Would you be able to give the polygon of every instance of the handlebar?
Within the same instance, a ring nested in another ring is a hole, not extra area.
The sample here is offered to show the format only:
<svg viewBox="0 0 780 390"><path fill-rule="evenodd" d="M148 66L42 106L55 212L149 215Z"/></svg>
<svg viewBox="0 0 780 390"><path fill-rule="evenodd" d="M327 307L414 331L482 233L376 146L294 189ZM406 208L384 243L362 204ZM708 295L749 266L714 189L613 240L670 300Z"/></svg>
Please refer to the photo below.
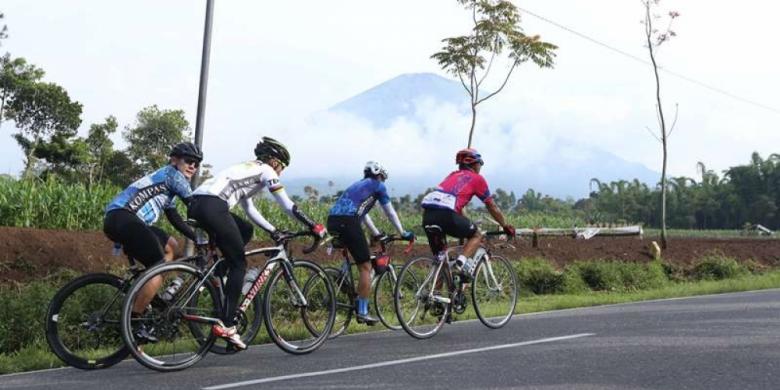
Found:
<svg viewBox="0 0 780 390"><path fill-rule="evenodd" d="M409 254L413 248L413 246L416 240L414 238L410 240L405 239L395 234L390 235L386 235L379 240L379 242L382 248L382 251L386 251L387 245L393 242L398 241L408 241L408 244L404 250L404 254Z"/></svg>
<svg viewBox="0 0 780 390"><path fill-rule="evenodd" d="M286 245L290 240L301 237L313 237L314 239L312 244L302 250L304 254L308 254L314 252L319 245L323 238L313 232L309 231L289 232L285 231L277 238L277 243Z"/></svg>

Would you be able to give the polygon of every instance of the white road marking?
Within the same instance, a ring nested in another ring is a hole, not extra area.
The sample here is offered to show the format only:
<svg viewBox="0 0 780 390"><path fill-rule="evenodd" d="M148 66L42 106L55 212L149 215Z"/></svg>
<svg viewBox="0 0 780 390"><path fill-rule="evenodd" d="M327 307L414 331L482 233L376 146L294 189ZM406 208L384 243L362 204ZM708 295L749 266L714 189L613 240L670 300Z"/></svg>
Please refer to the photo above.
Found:
<svg viewBox="0 0 780 390"><path fill-rule="evenodd" d="M253 380L239 382L207 387L202 390L220 390L287 380L294 379L327 375L397 365L448 357L512 348L537 344L553 342L593 336L593 333L578 334L548 338L515 343L498 345L486 347L442 353L370 364L350 367L327 370L294 374Z"/></svg>

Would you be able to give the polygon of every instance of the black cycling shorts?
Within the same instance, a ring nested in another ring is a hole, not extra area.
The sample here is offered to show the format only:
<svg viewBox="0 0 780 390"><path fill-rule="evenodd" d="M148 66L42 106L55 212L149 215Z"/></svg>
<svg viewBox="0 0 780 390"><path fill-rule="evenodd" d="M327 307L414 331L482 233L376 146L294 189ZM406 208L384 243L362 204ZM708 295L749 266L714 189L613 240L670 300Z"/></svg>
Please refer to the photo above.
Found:
<svg viewBox="0 0 780 390"><path fill-rule="evenodd" d="M361 226L360 218L356 216L338 216L330 215L327 220L327 228L328 232L341 242L348 250L357 265L370 261L371 254L368 243Z"/></svg>
<svg viewBox="0 0 780 390"><path fill-rule="evenodd" d="M437 237L437 233L432 233L425 229L425 226L436 225L440 227L445 235L449 235L457 238L468 239L473 237L477 233L477 228L468 218L449 209L424 209L423 213L422 224L428 238L429 244L434 255L443 250L443 242L446 237Z"/></svg>
<svg viewBox="0 0 780 390"><path fill-rule="evenodd" d="M164 256L164 248L170 237L168 234L158 227L148 225L134 214L127 210L123 209L111 210L105 215L103 231L109 239L122 245L125 253L130 257L142 263L148 268L162 261Z"/></svg>

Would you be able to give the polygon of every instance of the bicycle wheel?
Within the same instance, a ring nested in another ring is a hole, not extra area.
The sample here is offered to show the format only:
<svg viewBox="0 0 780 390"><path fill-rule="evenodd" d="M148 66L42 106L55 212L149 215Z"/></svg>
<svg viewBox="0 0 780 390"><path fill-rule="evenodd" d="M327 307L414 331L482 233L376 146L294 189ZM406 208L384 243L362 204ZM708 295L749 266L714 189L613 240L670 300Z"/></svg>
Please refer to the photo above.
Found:
<svg viewBox="0 0 780 390"><path fill-rule="evenodd" d="M410 261L399 272L396 288L394 294L394 306L399 323L408 334L417 339L426 339L436 335L450 315L450 278L446 275L447 269L443 265L435 264L433 259L421 257Z"/></svg>
<svg viewBox="0 0 780 390"><path fill-rule="evenodd" d="M391 265L386 272L382 273L377 279L374 288L373 303L378 318L384 326L392 330L399 330L403 328L398 321L394 306L394 296L397 279L397 267ZM411 273L408 277L415 277Z"/></svg>
<svg viewBox="0 0 780 390"><path fill-rule="evenodd" d="M348 275L342 275L341 270L331 267L325 267L324 271L333 285L336 299L336 315L333 327L328 338L331 339L342 335L347 329L351 321L354 311L354 289Z"/></svg>
<svg viewBox="0 0 780 390"><path fill-rule="evenodd" d="M128 293L123 304L122 317L122 336L131 353L140 364L158 371L174 371L184 369L198 362L210 350L216 338L210 331L212 324L203 318L208 318L212 321L219 317L221 306L218 289L211 282L202 280L200 270L191 264L176 262L161 264L150 269L136 282ZM144 313L136 318L131 317L133 306L140 297L142 289L149 284L154 284L156 279L161 281ZM179 278L183 281L175 296L168 302L159 297L174 278ZM153 342L146 341L135 333L142 327L157 340Z"/></svg>
<svg viewBox="0 0 780 390"><path fill-rule="evenodd" d="M45 324L46 339L53 353L68 365L81 369L95 369L109 367L124 359L130 352L125 346L121 336L120 319L122 302L124 298L124 279L114 275L99 273L85 275L73 280L60 289L54 296L47 309Z"/></svg>
<svg viewBox="0 0 780 390"><path fill-rule="evenodd" d="M519 287L516 274L510 262L501 256L490 256L486 255L480 261L475 271L475 276L471 286L474 308L478 318L485 326L495 329L502 327L512 318L517 300Z"/></svg>
<svg viewBox="0 0 780 390"><path fill-rule="evenodd" d="M320 347L330 334L336 315L335 295L330 280L321 267L309 261L297 260L291 263L292 276L285 273L285 264L280 264L272 275L265 294L263 309L267 332L276 345L286 352L293 354L307 354ZM305 297L306 303L301 302L301 294Z"/></svg>

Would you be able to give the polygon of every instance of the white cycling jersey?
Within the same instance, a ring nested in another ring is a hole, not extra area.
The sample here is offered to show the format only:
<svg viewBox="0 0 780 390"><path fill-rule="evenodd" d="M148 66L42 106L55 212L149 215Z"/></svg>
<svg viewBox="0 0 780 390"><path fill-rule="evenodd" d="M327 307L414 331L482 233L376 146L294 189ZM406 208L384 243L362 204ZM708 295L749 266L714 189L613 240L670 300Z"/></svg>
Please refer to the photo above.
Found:
<svg viewBox="0 0 780 390"><path fill-rule="evenodd" d="M259 212L252 201L252 197L264 189L268 189L282 208L290 215L300 219L294 212L295 206L286 193L275 170L267 164L254 160L234 165L220 172L203 183L193 192L193 196L204 195L216 196L226 201L231 209L239 203L253 222L262 228L270 232L275 231L275 227L266 220Z"/></svg>

